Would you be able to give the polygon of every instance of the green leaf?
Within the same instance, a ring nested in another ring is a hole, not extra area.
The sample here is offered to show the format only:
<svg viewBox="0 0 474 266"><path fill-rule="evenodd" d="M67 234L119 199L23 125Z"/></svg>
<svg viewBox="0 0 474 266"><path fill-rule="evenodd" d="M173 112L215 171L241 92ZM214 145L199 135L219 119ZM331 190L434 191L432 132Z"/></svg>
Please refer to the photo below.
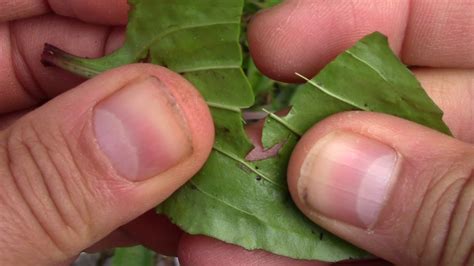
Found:
<svg viewBox="0 0 474 266"><path fill-rule="evenodd" d="M132 247L124 248L119 248L115 249L114 255L112 259L112 266L151 266L155 265L156 255L154 252L142 246L136 246Z"/></svg>
<svg viewBox="0 0 474 266"><path fill-rule="evenodd" d="M52 47L48 47L43 59L47 62L86 76L92 76L100 72L120 65L146 60L165 66L181 74L196 86L210 106L216 129L214 149L202 170L189 182L158 207L158 211L165 214L185 231L192 234L203 234L250 249L262 249L278 254L295 258L334 261L352 258L364 258L370 255L327 232L304 217L291 200L286 183L286 170L289 157L299 137L313 124L334 113L350 110L371 110L399 116L448 133L448 129L441 120L442 113L428 97L414 77L389 49L386 39L381 34L375 33L365 38L330 64L308 84L298 89L291 103L292 109L288 115L282 118L272 114L266 120L262 141L265 147L281 147L276 156L257 161L248 161L244 158L253 148L244 130L241 109L249 107L254 103L253 91L241 67L243 57L239 44L243 0L134 0L127 30L127 40L124 46L112 55L97 59L82 59L65 53ZM257 76L251 79L253 84L259 84L262 80ZM262 90L268 90L263 78Z"/></svg>
<svg viewBox="0 0 474 266"><path fill-rule="evenodd" d="M385 113L407 119L432 128L446 134L451 135L450 130L442 120L443 113L429 97L414 76L400 61L390 49L386 37L377 32L365 37L330 63L314 78L306 84L301 86L295 94L290 104L292 108L288 115L282 119L273 115L271 120L267 121L269 129L264 132L262 141L265 147L270 147L285 140L289 131L296 136L301 136L306 130L319 121L338 112L354 110L360 110ZM287 132L271 130L272 120L276 120L287 128Z"/></svg>
<svg viewBox="0 0 474 266"><path fill-rule="evenodd" d="M289 114L282 118L272 114L266 122L262 140L267 149L277 144L284 144L278 155L269 159L253 162L246 161L232 153L213 153L201 172L163 204L159 207L159 211L166 214L187 231L193 234L204 234L251 249L264 249L274 253L301 259L315 259L327 261L364 257L368 254L349 245L308 221L293 205L286 187L286 167L289 156L299 136L315 123L334 113L351 110L371 110L399 116L439 130L449 134L448 129L441 119L442 113L428 97L412 74L396 57L390 49L385 37L377 32L366 37L331 63L315 78L309 83L299 88L292 102L292 108ZM240 154L245 153L246 149L241 149Z"/></svg>

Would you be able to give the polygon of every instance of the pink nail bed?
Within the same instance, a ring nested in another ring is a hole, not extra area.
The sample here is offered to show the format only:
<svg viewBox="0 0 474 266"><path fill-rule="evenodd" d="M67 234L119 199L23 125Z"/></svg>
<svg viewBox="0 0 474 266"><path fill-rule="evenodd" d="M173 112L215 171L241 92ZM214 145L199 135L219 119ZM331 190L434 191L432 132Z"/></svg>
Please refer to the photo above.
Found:
<svg viewBox="0 0 474 266"><path fill-rule="evenodd" d="M378 216L384 205L389 195L391 186L396 176L399 156L393 148L383 143L355 133L335 132L324 137L311 148L302 166L298 183L298 192L303 201L313 210L325 216L365 228L369 228L377 222Z"/></svg>
<svg viewBox="0 0 474 266"><path fill-rule="evenodd" d="M106 155L117 172L132 181L139 181L160 174L180 162L190 152L191 143L187 130L187 126L175 99L162 82L155 78L150 78L130 84L118 91L101 102L95 108L93 122L97 142L102 152Z"/></svg>

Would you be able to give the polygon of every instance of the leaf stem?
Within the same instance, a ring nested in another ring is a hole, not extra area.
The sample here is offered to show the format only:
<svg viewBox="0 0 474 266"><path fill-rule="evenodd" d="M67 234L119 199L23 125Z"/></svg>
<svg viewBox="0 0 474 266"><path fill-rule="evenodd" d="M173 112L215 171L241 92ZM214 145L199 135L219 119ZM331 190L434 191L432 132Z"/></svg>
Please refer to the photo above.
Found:
<svg viewBox="0 0 474 266"><path fill-rule="evenodd" d="M62 50L50 44L45 43L44 49L41 58L41 62L46 66L55 66L68 71L87 78L91 78L99 74L99 72L85 65L81 62L81 58L77 57Z"/></svg>

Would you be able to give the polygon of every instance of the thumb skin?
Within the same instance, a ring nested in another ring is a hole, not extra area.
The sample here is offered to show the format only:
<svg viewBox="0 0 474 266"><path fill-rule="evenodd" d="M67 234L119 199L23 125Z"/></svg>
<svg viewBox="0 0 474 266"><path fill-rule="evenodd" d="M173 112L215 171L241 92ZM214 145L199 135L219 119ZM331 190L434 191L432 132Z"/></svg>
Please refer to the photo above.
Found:
<svg viewBox="0 0 474 266"><path fill-rule="evenodd" d="M408 121L387 115L363 112L350 112L336 115L320 123L307 132L298 144L291 158L288 172L290 192L297 205L309 218L326 229L373 254L398 265L473 265L474 221L473 203L474 199L474 146L463 142Z"/></svg>
<svg viewBox="0 0 474 266"><path fill-rule="evenodd" d="M212 147L214 132L212 120L207 105L192 85L177 74L160 67L144 64L124 66L105 73L67 92L25 116L8 128L0 132L0 215L0 260L2 265L53 265L66 263L83 250L106 236L115 229L137 217L164 200L196 173L204 163Z"/></svg>

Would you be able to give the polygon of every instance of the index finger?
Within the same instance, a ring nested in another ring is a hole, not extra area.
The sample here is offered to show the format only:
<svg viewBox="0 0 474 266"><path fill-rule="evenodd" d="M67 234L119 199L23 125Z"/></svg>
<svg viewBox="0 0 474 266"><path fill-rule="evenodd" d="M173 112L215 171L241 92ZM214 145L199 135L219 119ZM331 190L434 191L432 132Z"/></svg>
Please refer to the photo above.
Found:
<svg viewBox="0 0 474 266"><path fill-rule="evenodd" d="M52 12L64 16L76 18L83 21L97 24L116 25L122 25L127 23L127 14L129 7L126 0L71 0L67 1L61 0L17 0L13 1L9 0L0 0L0 5L3 9L0 9L0 22L16 20L44 14Z"/></svg>
<svg viewBox="0 0 474 266"><path fill-rule="evenodd" d="M391 47L399 54L405 64L420 66L454 68L474 68L474 0L436 0L403 0L379 1L365 0L335 1L313 0L288 0L280 5L256 15L250 25L248 34L251 53L261 71L272 78L289 82L300 81L293 73L297 72L309 77L314 76L322 67L339 54L354 44L358 39L374 31L379 31L388 36Z"/></svg>

